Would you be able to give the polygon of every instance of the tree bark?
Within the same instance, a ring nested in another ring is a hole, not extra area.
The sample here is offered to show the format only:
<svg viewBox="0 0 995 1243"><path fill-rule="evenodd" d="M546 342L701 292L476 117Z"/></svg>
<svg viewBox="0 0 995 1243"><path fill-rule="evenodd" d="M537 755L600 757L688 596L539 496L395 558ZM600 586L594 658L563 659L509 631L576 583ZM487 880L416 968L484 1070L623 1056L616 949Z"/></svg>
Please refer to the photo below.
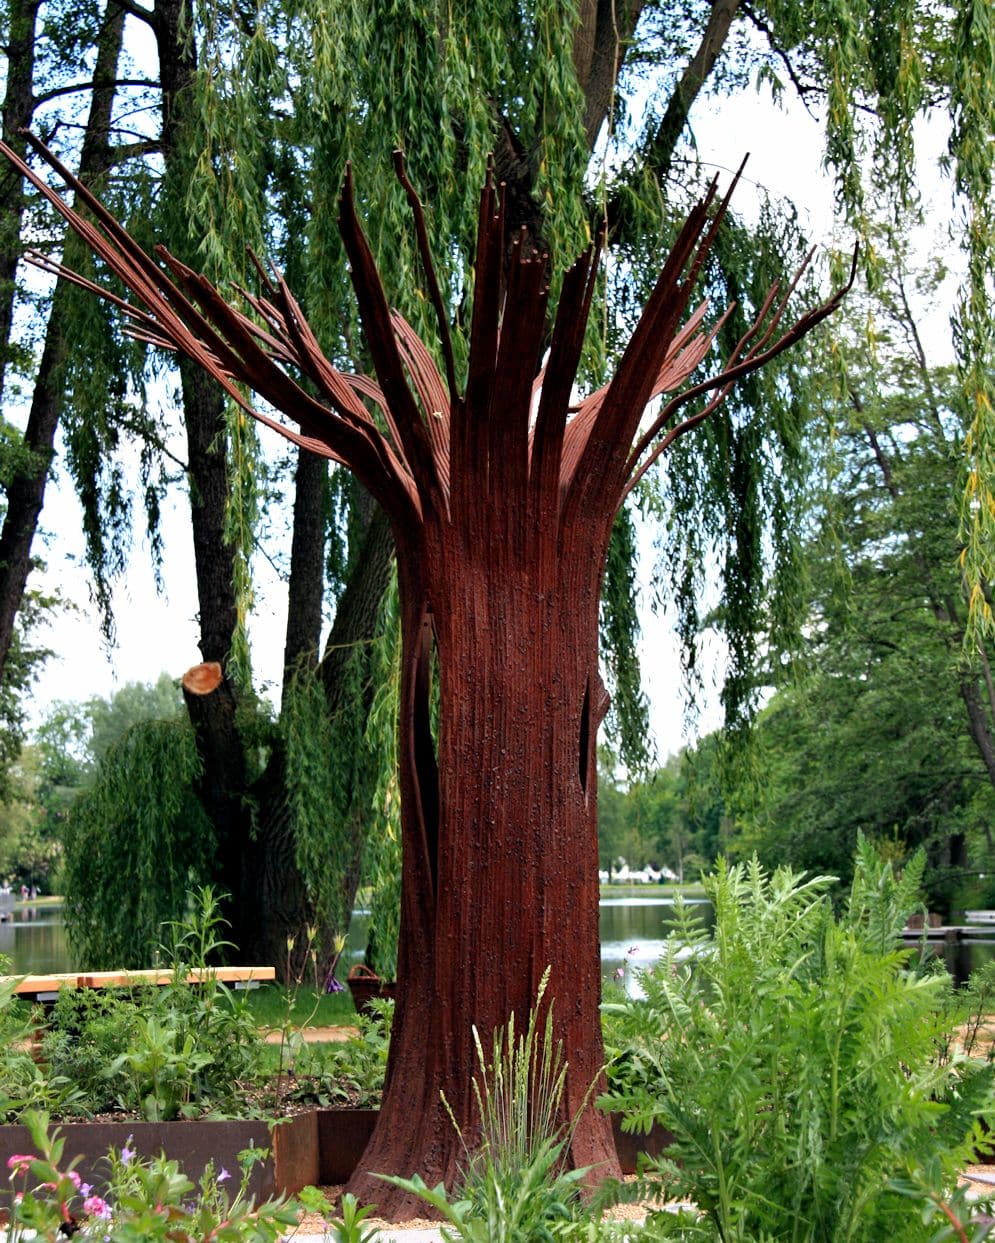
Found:
<svg viewBox="0 0 995 1243"><path fill-rule="evenodd" d="M293 672L301 661L317 665L321 628L324 578L325 516L324 499L328 468L327 462L303 449L299 449L295 481L291 556L288 589L288 616L284 657L284 695Z"/></svg>
<svg viewBox="0 0 995 1243"><path fill-rule="evenodd" d="M588 149L593 150L603 125L612 113L612 103L625 54L644 6L644 0L585 0L580 7L580 20L574 40L574 67L585 98L584 129Z"/></svg>
<svg viewBox="0 0 995 1243"><path fill-rule="evenodd" d="M186 358L179 359L184 424L187 441L188 482L200 629L199 645L204 663L216 665L222 681L210 697L185 696L204 771L197 794L215 830L217 845L216 884L225 895L221 911L230 924L229 937L234 943L233 959L244 961L253 958L261 912L251 907L255 877L245 858L250 836L250 815L247 803L247 763L237 724L238 693L227 668L238 619L234 582L235 554L226 532L226 513L229 491L228 436L223 392L217 383ZM175 220L184 220L182 203L192 162L184 144L184 97L191 89L196 66L196 43L184 29L183 0L156 0L152 24L158 48L162 109L162 148L165 165L165 194L173 200L168 214ZM172 240L180 254L188 258L192 240L183 235Z"/></svg>
<svg viewBox="0 0 995 1243"><path fill-rule="evenodd" d="M6 87L2 111L2 139L23 159L26 151L26 143L20 131L30 124L35 108L33 91L35 62L36 24L41 0L11 0L7 54ZM24 209L23 182L14 169L8 167L0 180L0 402L3 397L10 348L16 290L15 275L23 250L21 238Z"/></svg>
<svg viewBox="0 0 995 1243"><path fill-rule="evenodd" d="M63 400L63 366L69 346L70 325L67 320L67 304L71 286L61 277L56 281L42 353L22 445L30 452L30 461L14 476L7 488L7 506L0 532L0 675L2 679L32 562L31 549L40 518ZM109 133L115 87L94 88L80 159L80 179L96 185L110 165ZM121 48L124 22L123 11L111 0L99 38L95 74L96 81L114 82ZM10 256L6 244L0 252L0 341L6 346L9 336L14 270L7 262ZM8 101L25 68L11 60L10 67L14 79L8 88ZM15 221L20 222L20 189L11 169L9 174L17 186ZM68 257L79 244L70 232L67 239ZM30 69L31 51L21 48ZM5 129L10 120L5 106ZM23 81L17 91L23 95L25 88ZM17 141L23 149L24 139L18 135ZM21 21L28 22L27 14L22 12ZM2 375L0 371L0 398L2 394ZM26 89L30 98L30 76Z"/></svg>
<svg viewBox="0 0 995 1243"><path fill-rule="evenodd" d="M218 661L210 661L193 667L184 674L181 684L203 769L194 791L210 816L216 835L216 877L222 891L220 909L229 926L226 936L235 944L234 959L269 966L269 961L252 959L250 934L259 921L259 914L245 903L246 893L253 879L245 848L247 838L244 799L246 788L245 755L235 720L236 708L235 692Z"/></svg>
<svg viewBox="0 0 995 1243"><path fill-rule="evenodd" d="M650 145L649 161L661 181L666 180L677 143L687 123L691 108L710 75L727 39L741 0L712 0L712 8L698 47L685 68L669 100L663 117Z"/></svg>

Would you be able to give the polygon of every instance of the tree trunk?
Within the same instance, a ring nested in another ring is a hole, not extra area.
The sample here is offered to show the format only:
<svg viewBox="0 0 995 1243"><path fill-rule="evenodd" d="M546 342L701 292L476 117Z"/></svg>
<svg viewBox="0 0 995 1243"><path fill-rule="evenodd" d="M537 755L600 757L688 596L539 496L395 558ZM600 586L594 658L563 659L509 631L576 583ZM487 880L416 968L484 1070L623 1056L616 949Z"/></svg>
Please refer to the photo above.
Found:
<svg viewBox="0 0 995 1243"><path fill-rule="evenodd" d="M219 683L208 697L184 695L204 771L197 794L215 830L217 843L216 885L227 895L221 909L230 926L228 937L235 943L234 959L255 959L252 946L262 913L251 908L253 873L245 855L250 837L246 759L237 724L238 692L229 674L228 663L237 622L234 580L235 555L226 531L226 513L230 486L227 431L223 393L219 385L185 357L179 363L187 447L188 477L200 630L199 644L203 661L218 668ZM182 203L194 157L185 149L183 103L196 71L196 43L184 28L182 0L156 0L152 25L157 39L162 100L162 139L166 195L173 200L168 216L176 221L185 219ZM182 235L172 240L181 256L190 254L192 240Z"/></svg>
<svg viewBox="0 0 995 1243"><path fill-rule="evenodd" d="M247 857L246 809L244 803L246 780L244 751L235 721L236 707L235 693L219 662L211 661L192 667L182 678L182 688L203 768L195 792L210 817L216 833L216 881L224 896L220 904L221 913L229 925L226 935L234 944L233 960L258 965L271 965L268 960L258 961L251 955L251 933L259 921L259 913L246 904L246 892L252 881L251 864Z"/></svg>
<svg viewBox="0 0 995 1243"><path fill-rule="evenodd" d="M278 745L251 795L258 807L256 833L243 844L248 869L249 899L254 915L244 950L256 962L275 965L281 979L294 980L307 968L302 956L303 931L309 924L318 928L318 964L331 962L333 935L344 930L330 926L315 907L297 863L295 841L286 796L285 756ZM344 656L358 644L365 644L374 635L380 602L389 583L393 546L389 525L379 508L372 515L355 568L339 602L320 671L329 713L369 710L369 703L355 705L345 702ZM356 814L351 856L343 862L344 909L352 910L359 880L364 808L358 808ZM287 951L287 937L295 938L295 950Z"/></svg>
<svg viewBox="0 0 995 1243"><path fill-rule="evenodd" d="M2 111L2 138L21 158L25 156L26 144L20 131L30 124L36 105L33 97L37 16L41 0L13 0L10 4L6 67L6 88ZM21 179L13 169L7 169L0 183L0 401L3 397L8 362L16 292L15 275L23 250L21 235L24 210L24 199Z"/></svg>
<svg viewBox="0 0 995 1243"><path fill-rule="evenodd" d="M426 551L424 581L412 575L420 553L398 541L405 653L402 690L401 781L405 828L398 994L384 1102L375 1133L349 1190L395 1221L419 1209L416 1202L372 1176L377 1171L417 1171L429 1185L454 1183L466 1154L442 1096L471 1146L478 1125L472 1087L476 1064L473 1029L489 1050L491 1032L514 1016L521 1031L548 967L554 1024L569 1067L561 1120L577 1118L570 1157L575 1166L596 1166L598 1178L619 1173L608 1119L591 1106L602 1085L596 805L596 735L607 701L597 668L599 588L608 537L583 523L566 548L522 554L508 531L484 525L462 537L439 533ZM429 708L433 645L441 678L437 759L434 753ZM555 526L544 542L556 545Z"/></svg>
<svg viewBox="0 0 995 1243"><path fill-rule="evenodd" d="M65 279L57 279L22 445L31 452L30 463L16 474L7 488L7 506L0 535L0 678L5 667L31 564L31 548L41 514L64 393L62 370L68 347L67 300L71 287ZM80 179L96 184L109 167L109 135L114 87L94 88L80 159ZM96 81L114 81L123 36L124 14L111 0L100 35L94 77ZM6 348L12 304L14 267L7 265L8 251L6 241L0 251L0 348ZM67 238L67 258L70 262L80 243L70 232ZM18 136L17 143L23 148L24 139ZM0 394L2 398L2 374L0 370ZM5 107L5 125L10 123ZM32 58L25 53L29 67ZM16 66L18 75L24 66Z"/></svg>
<svg viewBox="0 0 995 1243"><path fill-rule="evenodd" d="M328 471L328 462L303 449L299 449L295 481L291 557L288 590L288 616L284 657L284 695L294 670L302 660L313 666L317 663L321 629L324 575L325 531L325 487Z"/></svg>

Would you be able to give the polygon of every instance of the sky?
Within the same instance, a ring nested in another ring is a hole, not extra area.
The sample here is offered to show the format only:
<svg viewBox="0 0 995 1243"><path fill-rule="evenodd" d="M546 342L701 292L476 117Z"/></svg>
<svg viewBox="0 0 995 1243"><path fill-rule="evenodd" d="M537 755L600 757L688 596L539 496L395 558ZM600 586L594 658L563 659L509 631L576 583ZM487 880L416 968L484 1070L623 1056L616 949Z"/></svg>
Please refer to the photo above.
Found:
<svg viewBox="0 0 995 1243"><path fill-rule="evenodd" d="M116 644L109 649L101 635L82 566L83 544L80 512L67 479L58 477L47 493L43 519L48 586L56 585L75 608L52 623L39 638L56 652L34 686L29 721L37 725L55 701L79 701L94 696L107 697L130 681L154 682L163 670L177 679L198 660L192 541L184 495L172 495L163 516L166 553L164 594L157 594L146 543L136 538L127 572L115 590ZM834 232L831 182L821 168L822 138L820 127L802 108L782 111L751 89L715 108L704 108L694 125L700 156L718 172L725 185L747 152L751 155L743 182L736 192L737 207L746 214L759 186L776 196L792 197L802 207L802 223L817 246L844 240ZM706 692L690 734L686 725L676 645L670 618L650 611L647 590L652 550L643 548L642 650L644 685L651 707L651 728L660 759L720 724L717 687L721 679L722 645L712 642L706 648ZM254 560L257 581L255 607L250 626L253 666L262 690L278 694L286 609L285 592L277 574L263 556Z"/></svg>

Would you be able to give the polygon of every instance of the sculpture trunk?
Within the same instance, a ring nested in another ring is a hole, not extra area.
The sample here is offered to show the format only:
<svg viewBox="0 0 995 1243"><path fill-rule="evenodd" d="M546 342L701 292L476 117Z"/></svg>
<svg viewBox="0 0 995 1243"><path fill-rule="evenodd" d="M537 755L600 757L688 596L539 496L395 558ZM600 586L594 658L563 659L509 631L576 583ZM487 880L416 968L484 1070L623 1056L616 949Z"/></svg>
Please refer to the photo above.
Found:
<svg viewBox="0 0 995 1243"><path fill-rule="evenodd" d="M474 1027L489 1051L491 1032L515 1014L516 1029L523 1029L544 971L549 967L555 1036L562 1041L568 1072L562 1120L575 1118L571 1162L598 1167L599 1176L618 1172L608 1119L593 1109L603 1062L598 1009L600 998L596 805L596 733L604 698L597 667L598 600L606 540L561 550L560 558L514 552L516 541L477 529L474 538L456 538L448 523L445 540L421 557L424 576L400 573L405 646L401 756L405 849L398 1002L380 1122L349 1190L396 1220L418 1206L373 1175L381 1171L418 1173L430 1184L451 1183L466 1155L442 1095L468 1141L476 1132ZM437 746L431 734L428 700L434 650L440 686ZM399 564L412 566L419 560L399 540Z"/></svg>
<svg viewBox="0 0 995 1243"><path fill-rule="evenodd" d="M247 411L297 444L350 468L388 514L397 547L402 621L402 673L399 745L403 870L398 1002L381 1118L350 1190L396 1221L419 1206L373 1176L378 1172L454 1182L465 1151L441 1098L443 1093L468 1144L474 1140L474 1027L485 1046L513 1012L521 1026L548 966L555 1031L570 1067L562 1118L577 1118L570 1159L602 1176L618 1173L608 1122L590 1104L601 1066L596 817L596 734L607 701L597 670L599 594L612 518L632 488L669 447L717 409L735 381L763 366L833 312L849 286L781 330L790 291L771 290L751 326L712 377L688 383L708 355L720 325L703 329L704 303L689 314L690 297L729 199L710 217L716 187L688 215L610 383L576 401L576 377L597 279L597 257L590 251L564 273L552 335L548 336L546 264L515 242L505 264L504 194L489 180L482 194L465 385L461 386L444 299L430 259L426 219L398 156L398 174L411 202L429 295L436 310L445 380L412 328L390 307L346 177L340 223L376 379L339 372L324 355L284 280L261 272L262 293L245 293L251 315L235 309L203 278L160 250L168 274L143 253L106 209L40 143L31 142L95 215L101 229L91 229L8 147L0 150L74 226L139 300L126 308L134 334L196 360ZM297 433L247 402L242 383L299 424ZM438 730L432 731L434 676L439 678ZM642 423L650 402L672 395ZM678 412L700 397L698 409L681 419Z"/></svg>

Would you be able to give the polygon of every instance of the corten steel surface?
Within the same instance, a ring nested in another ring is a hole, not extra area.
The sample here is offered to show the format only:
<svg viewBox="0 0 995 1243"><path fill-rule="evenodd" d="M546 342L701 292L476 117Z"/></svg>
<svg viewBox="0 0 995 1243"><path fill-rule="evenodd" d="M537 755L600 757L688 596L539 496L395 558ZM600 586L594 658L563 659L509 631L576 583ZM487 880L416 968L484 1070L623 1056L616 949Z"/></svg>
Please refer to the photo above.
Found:
<svg viewBox="0 0 995 1243"><path fill-rule="evenodd" d="M556 1033L569 1063L564 1114L579 1114L571 1144L572 1161L606 1174L618 1172L609 1121L591 1106L602 1065L596 821L596 734L608 702L598 669L599 597L612 519L649 464L717 408L733 383L795 342L836 307L845 291L783 328L788 293L774 287L751 328L710 379L688 384L710 351L719 325L704 328L705 305L689 311L693 289L729 197L717 207L715 185L688 216L611 382L573 405L573 388L595 286L598 253L591 249L566 272L550 336L546 259L506 242L501 193L489 180L481 195L467 378L460 388L443 299L432 267L423 212L398 156L398 175L408 193L439 333L443 373L406 321L390 308L345 177L339 218L375 379L338 370L323 355L298 303L279 274L259 267L260 293L242 292L242 310L160 247L156 263L40 143L32 142L96 223L81 218L7 148L5 152L129 288L138 305L119 303L136 336L195 359L251 414L292 441L351 469L390 518L397 549L402 630L399 753L404 868L397 1001L384 1105L362 1168L452 1182L465 1155L440 1094L472 1143L475 1123L473 1026L487 1036L514 1012L521 1027L547 966ZM417 1207L397 1190L360 1172L349 1189L395 1219ZM242 383L299 426L298 432L250 405ZM438 742L431 731L431 684L437 667L440 684ZM648 429L639 428L648 401L669 392Z"/></svg>
<svg viewBox="0 0 995 1243"><path fill-rule="evenodd" d="M183 1173L196 1183L210 1163L216 1177L225 1168L233 1178L230 1186L237 1186L240 1175L238 1153L251 1147L270 1149L268 1158L252 1166L248 1189L257 1200L299 1191L302 1187L317 1183L319 1175L317 1120L314 1111L296 1116L271 1128L264 1120L243 1121L109 1122L56 1123L53 1127L65 1140L63 1155L66 1162L80 1158L75 1168L99 1192L105 1188L109 1170L107 1155L110 1147L119 1151L126 1145L144 1159L162 1154L178 1162ZM35 1151L27 1128L20 1125L0 1125L0 1166L5 1170L8 1156Z"/></svg>

